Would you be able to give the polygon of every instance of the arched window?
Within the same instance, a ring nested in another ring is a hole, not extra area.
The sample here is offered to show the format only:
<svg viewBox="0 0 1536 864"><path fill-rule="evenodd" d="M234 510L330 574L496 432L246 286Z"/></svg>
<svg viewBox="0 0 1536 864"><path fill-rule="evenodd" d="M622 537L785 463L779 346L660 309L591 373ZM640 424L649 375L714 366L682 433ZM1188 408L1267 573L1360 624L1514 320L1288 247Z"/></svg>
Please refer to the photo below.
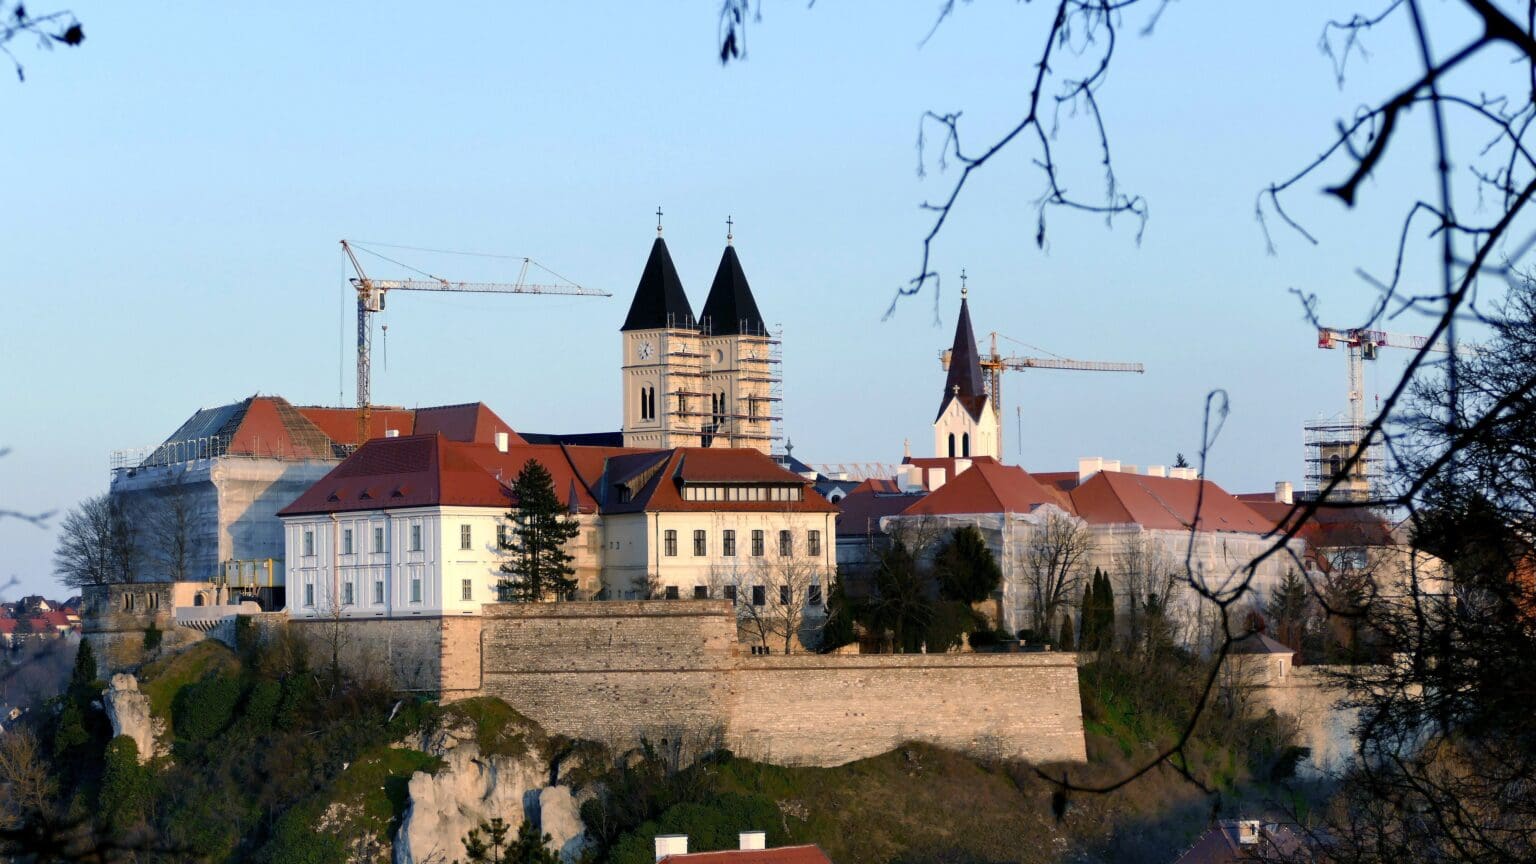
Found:
<svg viewBox="0 0 1536 864"><path fill-rule="evenodd" d="M648 405L649 419L656 419L656 393L654 385L653 387L649 388Z"/></svg>
<svg viewBox="0 0 1536 864"><path fill-rule="evenodd" d="M639 389L639 404L640 420L648 419L647 396L647 388L642 385Z"/></svg>
<svg viewBox="0 0 1536 864"><path fill-rule="evenodd" d="M1342 465L1342 460L1340 456L1336 454L1331 456L1329 461L1330 465L1330 476L1337 476L1341 473Z"/></svg>
<svg viewBox="0 0 1536 864"><path fill-rule="evenodd" d="M956 456L956 441L955 436L952 432L948 437L948 455L951 459Z"/></svg>
<svg viewBox="0 0 1536 864"><path fill-rule="evenodd" d="M969 435L967 432L962 435L962 456L967 458L970 456Z"/></svg>

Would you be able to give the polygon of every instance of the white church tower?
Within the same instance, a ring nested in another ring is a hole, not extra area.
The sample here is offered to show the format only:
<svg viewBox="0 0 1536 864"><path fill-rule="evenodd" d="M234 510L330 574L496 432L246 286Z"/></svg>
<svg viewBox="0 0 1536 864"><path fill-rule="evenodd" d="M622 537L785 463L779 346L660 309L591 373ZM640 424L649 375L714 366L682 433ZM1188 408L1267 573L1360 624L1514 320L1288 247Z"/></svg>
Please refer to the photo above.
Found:
<svg viewBox="0 0 1536 864"><path fill-rule="evenodd" d="M962 458L986 456L1000 459L1000 422L994 403L986 391L976 342L968 309L967 290L962 284L961 295L962 299L953 346L950 353L947 377L938 415L934 423L935 456Z"/></svg>
<svg viewBox="0 0 1536 864"><path fill-rule="evenodd" d="M659 207L657 234L621 332L623 347L622 385L623 389L623 444L627 447L668 448L700 446L702 422L708 418L708 395L705 391L699 328L662 235Z"/></svg>
<svg viewBox="0 0 1536 864"><path fill-rule="evenodd" d="M704 419L702 442L703 446L750 448L770 454L775 415L780 411L773 385L777 379L777 361L773 349L775 338L764 323L734 247L731 220L727 220L727 243L700 318L707 395L700 402L708 405L710 413Z"/></svg>

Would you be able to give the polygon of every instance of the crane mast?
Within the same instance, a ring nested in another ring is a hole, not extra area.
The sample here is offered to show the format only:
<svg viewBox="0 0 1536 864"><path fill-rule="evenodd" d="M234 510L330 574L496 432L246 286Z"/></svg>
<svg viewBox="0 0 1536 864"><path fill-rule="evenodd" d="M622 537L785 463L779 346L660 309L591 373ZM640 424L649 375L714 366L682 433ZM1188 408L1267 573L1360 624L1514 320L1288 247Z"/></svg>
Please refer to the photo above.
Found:
<svg viewBox="0 0 1536 864"><path fill-rule="evenodd" d="M1401 348L1449 353L1450 349L1445 342L1432 342L1426 337L1375 330L1359 329L1342 330L1318 327L1318 348L1331 350L1341 343L1347 348L1348 377L1349 422L1357 428L1365 427L1364 386L1364 360L1376 360L1380 348Z"/></svg>
<svg viewBox="0 0 1536 864"><path fill-rule="evenodd" d="M527 294L611 297L611 293L574 284L535 284L526 281L531 259L524 257L516 283L455 282L434 276L427 279L376 280L369 277L354 252L354 245L344 239L339 242L356 274L350 281L357 293L356 382L357 432L356 445L360 447L368 438L371 422L372 405L370 388L371 372L371 316L385 309L385 293L394 290L429 291L467 293Z"/></svg>

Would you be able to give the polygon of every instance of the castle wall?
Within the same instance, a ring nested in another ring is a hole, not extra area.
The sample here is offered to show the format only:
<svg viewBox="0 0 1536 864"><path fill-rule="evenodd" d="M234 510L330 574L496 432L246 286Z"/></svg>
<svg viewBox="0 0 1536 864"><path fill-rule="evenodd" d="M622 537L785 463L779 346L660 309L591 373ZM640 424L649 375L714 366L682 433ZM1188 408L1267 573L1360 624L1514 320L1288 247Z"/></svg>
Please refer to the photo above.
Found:
<svg viewBox="0 0 1536 864"><path fill-rule="evenodd" d="M644 738L673 741L717 738L739 753L783 764L834 765L882 753L909 739L975 752L1044 762L1085 760L1075 657L1069 654L751 655L740 652L728 601L640 601L488 606L482 621L482 691L503 699L553 732L602 740L622 746Z"/></svg>

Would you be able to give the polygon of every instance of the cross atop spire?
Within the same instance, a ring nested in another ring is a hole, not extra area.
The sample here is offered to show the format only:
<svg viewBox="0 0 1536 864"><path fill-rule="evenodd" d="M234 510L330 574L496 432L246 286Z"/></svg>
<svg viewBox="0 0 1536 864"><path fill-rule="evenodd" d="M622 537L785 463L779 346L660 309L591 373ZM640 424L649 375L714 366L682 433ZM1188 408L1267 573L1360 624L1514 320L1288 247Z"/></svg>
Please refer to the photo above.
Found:
<svg viewBox="0 0 1536 864"><path fill-rule="evenodd" d="M662 236L662 218L663 212L661 207L659 204L656 213L658 221L657 224L657 229L658 237Z"/></svg>
<svg viewBox="0 0 1536 864"><path fill-rule="evenodd" d="M733 245L733 222L732 218L729 214L726 221L727 225L727 241L728 245Z"/></svg>
<svg viewBox="0 0 1536 864"><path fill-rule="evenodd" d="M961 284L962 282L961 289L962 298L966 297L968 289L966 283L967 277L965 269L963 267L960 274Z"/></svg>

